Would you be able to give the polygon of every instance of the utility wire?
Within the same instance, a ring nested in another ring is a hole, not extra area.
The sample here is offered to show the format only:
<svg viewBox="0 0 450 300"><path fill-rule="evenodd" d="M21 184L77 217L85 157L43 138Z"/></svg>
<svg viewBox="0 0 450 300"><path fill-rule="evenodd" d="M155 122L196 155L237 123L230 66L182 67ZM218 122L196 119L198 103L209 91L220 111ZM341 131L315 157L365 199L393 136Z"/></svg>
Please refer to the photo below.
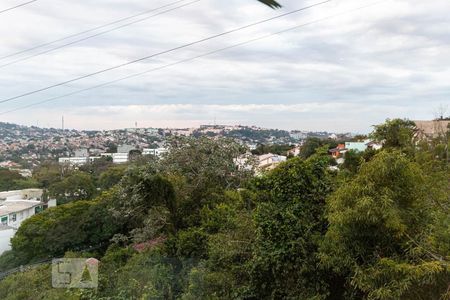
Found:
<svg viewBox="0 0 450 300"><path fill-rule="evenodd" d="M230 30L214 35L192 42L179 46L166 50L137 59L121 64L101 70L96 72L85 75L49 86L32 91L16 96L1 100L0 99L0 103L9 102L21 98L57 87L61 86L103 73L120 68L156 57L165 54L197 44L210 40L236 32L280 18L312 8L333 1L331 0L328 0L298 9L273 17L237 28Z"/></svg>
<svg viewBox="0 0 450 300"><path fill-rule="evenodd" d="M120 23L152 12L180 3L187 0L178 0L159 7L144 11L143 12L126 17L92 28L78 33L72 34L52 41L46 42L14 53L8 54L10 55L1 56L0 59L1 60L21 54L34 50L60 42L72 38L88 33ZM38 0L33 0L36 1Z"/></svg>
<svg viewBox="0 0 450 300"><path fill-rule="evenodd" d="M30 1L17 5L13 7L8 8L3 10L0 10L0 14L10 11L14 9L19 8L32 3L37 1L39 0L34 0Z"/></svg>
<svg viewBox="0 0 450 300"><path fill-rule="evenodd" d="M7 66L11 65L48 53L70 46L89 39L103 35L110 32L115 31L122 28L127 27L140 22L145 21L152 18L156 16L162 15L193 4L198 2L202 0L195 0L172 8L171 8L137 20L117 26L107 30L102 31L93 35L78 39L65 44L39 52L38 53L21 58L8 62L9 63L0 64L0 68L3 68ZM156 11L162 8L158 8L153 10ZM174 5L173 4L168 5Z"/></svg>
<svg viewBox="0 0 450 300"><path fill-rule="evenodd" d="M203 54L158 67L124 77L97 85L79 90L66 94L47 99L42 101L23 106L4 112L0 112L0 115L3 115L21 110L47 103L67 97L85 92L106 86L132 78L137 77L160 70L195 60L221 52L242 46L258 41L295 30L314 24L320 23L334 18L367 8L389 0L382 0L368 5L362 6L349 10L312 21L272 33L248 40L243 42L208 52Z"/></svg>

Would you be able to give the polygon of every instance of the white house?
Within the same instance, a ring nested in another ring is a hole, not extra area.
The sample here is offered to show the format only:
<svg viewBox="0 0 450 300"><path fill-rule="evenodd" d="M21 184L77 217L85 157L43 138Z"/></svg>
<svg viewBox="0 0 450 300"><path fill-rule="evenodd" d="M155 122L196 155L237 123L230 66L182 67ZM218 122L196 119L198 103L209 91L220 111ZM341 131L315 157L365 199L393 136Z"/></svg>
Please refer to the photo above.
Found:
<svg viewBox="0 0 450 300"><path fill-rule="evenodd" d="M89 157L63 157L59 158L59 164L66 165L74 166L87 164L89 161Z"/></svg>
<svg viewBox="0 0 450 300"><path fill-rule="evenodd" d="M5 251L7 251L11 249L10 243L10 239L14 236L15 232L16 231L12 228L7 226L0 226L0 255Z"/></svg>
<svg viewBox="0 0 450 300"><path fill-rule="evenodd" d="M161 157L164 154L168 152L168 149L164 148L150 149L144 148L142 154L145 155L152 155L157 157Z"/></svg>
<svg viewBox="0 0 450 300"><path fill-rule="evenodd" d="M42 190L38 189L26 189L28 190L23 190L4 192L0 193L0 226L18 229L22 222L28 218L40 212L44 209L44 203L41 201L42 197Z"/></svg>
<svg viewBox="0 0 450 300"><path fill-rule="evenodd" d="M19 228L19 227L24 220L42 211L43 209L44 203L40 201L28 200L8 200L3 202L0 206L0 222L2 226L7 226L15 229Z"/></svg>
<svg viewBox="0 0 450 300"><path fill-rule="evenodd" d="M259 162L258 167L261 170L270 170L275 168L278 164L287 160L287 158L288 157L270 153L269 154L265 154L257 157Z"/></svg>
<svg viewBox="0 0 450 300"><path fill-rule="evenodd" d="M127 152L125 153L113 153L112 156L114 165L115 164L120 164L127 163L129 160L129 153Z"/></svg>

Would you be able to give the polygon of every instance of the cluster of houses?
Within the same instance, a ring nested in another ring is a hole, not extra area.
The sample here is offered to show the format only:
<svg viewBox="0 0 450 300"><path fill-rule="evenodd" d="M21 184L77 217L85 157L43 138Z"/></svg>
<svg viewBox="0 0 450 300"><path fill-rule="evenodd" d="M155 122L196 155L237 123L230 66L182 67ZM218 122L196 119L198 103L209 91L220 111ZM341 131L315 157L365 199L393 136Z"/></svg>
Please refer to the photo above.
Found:
<svg viewBox="0 0 450 300"><path fill-rule="evenodd" d="M63 165L78 166L84 165L92 162L98 159L105 158L111 159L114 164L123 164L129 162L132 154L135 151L143 155L152 155L158 157L160 157L168 151L166 148L162 148L150 149L146 148L142 149L142 151L133 146L129 145L119 145L116 153L101 153L97 156L92 156L87 148L76 150L75 155L70 157L63 157L59 158L59 163Z"/></svg>
<svg viewBox="0 0 450 300"><path fill-rule="evenodd" d="M10 239L15 233L22 223L24 221L34 215L39 213L48 207L52 207L56 206L56 200L50 200L46 202L43 201L43 189L27 189L23 190L0 192L0 254L10 248L9 243Z"/></svg>
<svg viewBox="0 0 450 300"><path fill-rule="evenodd" d="M339 145L335 148L329 150L329 154L334 158L335 158L338 164L343 164L345 157L345 153L351 150L358 152L363 152L368 149L378 150L382 148L382 144L375 142L371 140L366 140L362 142L347 142ZM275 154L269 153L258 156L257 163L258 163L257 168L261 171L269 170L273 169L282 162L286 161L288 157L294 157L299 155L301 150L301 146L297 146L292 149L288 151L286 156L282 155Z"/></svg>

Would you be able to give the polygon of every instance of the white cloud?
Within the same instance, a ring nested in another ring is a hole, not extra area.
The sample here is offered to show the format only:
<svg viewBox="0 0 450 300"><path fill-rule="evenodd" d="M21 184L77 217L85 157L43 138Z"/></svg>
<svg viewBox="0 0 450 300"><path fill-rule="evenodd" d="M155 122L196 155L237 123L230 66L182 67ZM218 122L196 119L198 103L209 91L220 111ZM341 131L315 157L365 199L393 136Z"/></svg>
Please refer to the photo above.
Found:
<svg viewBox="0 0 450 300"><path fill-rule="evenodd" d="M66 98L31 109L0 116L0 121L34 124L38 119L42 125L58 126L61 114L67 115L71 126L78 128L116 128L133 124L138 119L142 125L188 126L216 119L226 122L237 122L270 127L362 131L388 117L431 118L435 107L448 101L450 94L448 86L450 55L450 20L447 13L450 9L449 0L389 0L370 7L205 58L157 71L110 86ZM131 60L314 3L310 1L279 0L286 6L281 10L272 11L255 0L235 0L225 1L203 0L195 4L73 46L0 69L0 100ZM90 1L86 0L72 1L55 0L35 3L0 16L0 57L7 54L165 4L171 1L113 0ZM358 0L335 0L325 5L266 24L124 68L8 103L0 104L0 112L49 98L190 57L246 40L368 4ZM14 0L7 0L4 6L14 4Z"/></svg>

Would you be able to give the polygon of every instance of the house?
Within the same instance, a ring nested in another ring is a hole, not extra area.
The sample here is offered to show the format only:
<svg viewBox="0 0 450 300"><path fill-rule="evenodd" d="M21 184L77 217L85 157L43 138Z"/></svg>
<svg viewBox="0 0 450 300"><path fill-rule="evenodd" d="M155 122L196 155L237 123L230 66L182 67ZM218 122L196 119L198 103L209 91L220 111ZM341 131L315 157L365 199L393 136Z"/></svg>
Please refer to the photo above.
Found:
<svg viewBox="0 0 450 300"><path fill-rule="evenodd" d="M343 155L347 150L345 144L339 144L336 148L330 149L329 152L331 154L333 158L337 159Z"/></svg>
<svg viewBox="0 0 450 300"><path fill-rule="evenodd" d="M75 157L87 157L89 156L89 152L87 148L82 148L78 149L74 151Z"/></svg>
<svg viewBox="0 0 450 300"><path fill-rule="evenodd" d="M382 144L374 141L370 141L366 143L367 149L376 150L380 150L383 146Z"/></svg>
<svg viewBox="0 0 450 300"><path fill-rule="evenodd" d="M164 154L168 152L168 149L165 148L149 149L144 148L142 154L145 155L152 155L157 157L161 157Z"/></svg>
<svg viewBox="0 0 450 300"><path fill-rule="evenodd" d="M120 164L127 163L129 160L129 152L124 152L126 153L113 153L112 155L113 163L116 164Z"/></svg>
<svg viewBox="0 0 450 300"><path fill-rule="evenodd" d="M46 204L41 201L43 192L41 189L27 189L23 190L0 192L0 254L10 249L10 240L13 236L24 220L42 211L46 206L51 207L56 206L56 200L51 200Z"/></svg>
<svg viewBox="0 0 450 300"><path fill-rule="evenodd" d="M5 251L7 251L11 249L10 243L10 239L14 236L15 232L14 228L6 226L1 226L0 224L0 255Z"/></svg>
<svg viewBox="0 0 450 300"><path fill-rule="evenodd" d="M278 164L287 160L287 158L288 157L270 153L258 156L258 168L261 170L271 170L275 168Z"/></svg>
<svg viewBox="0 0 450 300"><path fill-rule="evenodd" d="M366 142L347 142L345 143L345 147L348 151L352 150L358 152L364 152L367 148Z"/></svg>
<svg viewBox="0 0 450 300"><path fill-rule="evenodd" d="M39 189L26 189L28 190L23 190L4 192L0 193L0 224L3 228L7 227L15 229L18 229L22 222L28 218L40 212L44 209L45 203L41 201L43 191Z"/></svg>
<svg viewBox="0 0 450 300"><path fill-rule="evenodd" d="M135 149L137 148L131 145L127 145L125 144L123 145L119 145L117 148L117 153L128 153L133 150L137 150Z"/></svg>
<svg viewBox="0 0 450 300"><path fill-rule="evenodd" d="M0 223L2 226L6 226L17 229L21 224L24 220L42 211L44 207L44 203L40 201L30 200L8 200L3 202L0 206Z"/></svg>
<svg viewBox="0 0 450 300"><path fill-rule="evenodd" d="M81 156L80 157L76 156L77 157L62 157L58 159L59 163L59 164L63 165L78 166L87 164L89 161L89 157Z"/></svg>
<svg viewBox="0 0 450 300"><path fill-rule="evenodd" d="M416 129L417 131L416 136L420 139L429 139L438 137L444 135L449 131L450 121L450 120L444 120L438 119L440 120L422 121L413 121L416 125Z"/></svg>

